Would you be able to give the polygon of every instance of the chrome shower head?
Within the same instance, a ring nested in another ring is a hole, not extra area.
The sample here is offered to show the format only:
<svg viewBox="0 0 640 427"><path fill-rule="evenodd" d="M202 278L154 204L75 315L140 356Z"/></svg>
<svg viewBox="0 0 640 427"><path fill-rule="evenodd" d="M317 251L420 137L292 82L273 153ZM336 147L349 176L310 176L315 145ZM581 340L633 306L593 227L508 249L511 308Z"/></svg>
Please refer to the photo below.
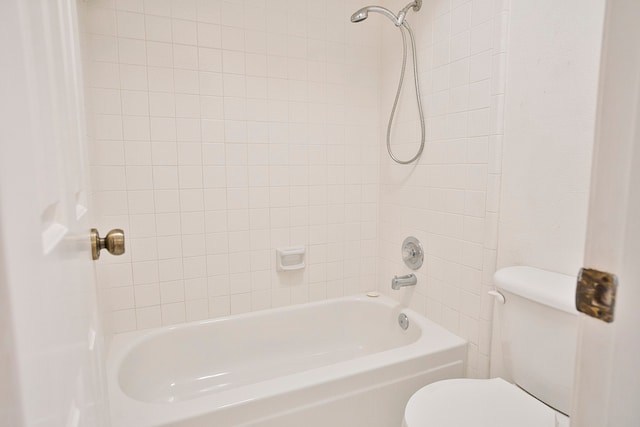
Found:
<svg viewBox="0 0 640 427"><path fill-rule="evenodd" d="M365 7L355 12L351 17L351 22L353 23L357 23L363 21L368 18L368 7Z"/></svg>
<svg viewBox="0 0 640 427"><path fill-rule="evenodd" d="M382 14L388 18L397 25L398 19L396 15L392 12L384 7L376 6L367 6L360 9L354 13L351 17L351 22L356 23L361 22L368 18L369 12L374 12Z"/></svg>

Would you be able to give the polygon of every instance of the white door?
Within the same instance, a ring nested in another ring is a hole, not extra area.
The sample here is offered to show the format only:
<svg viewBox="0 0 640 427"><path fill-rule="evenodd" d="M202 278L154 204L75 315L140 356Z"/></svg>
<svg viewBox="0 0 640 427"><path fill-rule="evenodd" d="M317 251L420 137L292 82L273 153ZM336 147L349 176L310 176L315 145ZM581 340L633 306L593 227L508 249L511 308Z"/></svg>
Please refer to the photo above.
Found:
<svg viewBox="0 0 640 427"><path fill-rule="evenodd" d="M101 346L97 317L95 280L89 245L89 224L87 206L87 178L79 51L75 0L3 0L0 4L0 181L0 426L87 426L106 425L101 374Z"/></svg>
<svg viewBox="0 0 640 427"><path fill-rule="evenodd" d="M593 174L584 266L617 274L619 281L614 322L610 324L584 316L581 321L578 363L572 415L572 427L637 427L640 423L640 270L640 24L640 2L636 0L608 0L606 17Z"/></svg>

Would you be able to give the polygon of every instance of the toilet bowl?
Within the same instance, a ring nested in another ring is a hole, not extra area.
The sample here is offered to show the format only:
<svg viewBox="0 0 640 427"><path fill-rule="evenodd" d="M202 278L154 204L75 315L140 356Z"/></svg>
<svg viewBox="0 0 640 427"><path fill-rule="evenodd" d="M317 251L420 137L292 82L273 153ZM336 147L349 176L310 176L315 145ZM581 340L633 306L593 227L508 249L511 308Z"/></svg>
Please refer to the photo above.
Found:
<svg viewBox="0 0 640 427"><path fill-rule="evenodd" d="M569 427L569 418L536 399L518 387L499 378L489 380L461 379L439 381L424 387L413 395L406 406L403 427Z"/></svg>
<svg viewBox="0 0 640 427"><path fill-rule="evenodd" d="M498 271L493 278L497 291L493 292L497 301L495 322L500 331L500 341L502 349L502 360L509 382L501 378L488 379L463 379L445 380L428 385L419 390L411 397L406 406L403 427L568 427L572 392L578 325L578 317L574 305L574 299L576 278L529 267L510 267Z"/></svg>

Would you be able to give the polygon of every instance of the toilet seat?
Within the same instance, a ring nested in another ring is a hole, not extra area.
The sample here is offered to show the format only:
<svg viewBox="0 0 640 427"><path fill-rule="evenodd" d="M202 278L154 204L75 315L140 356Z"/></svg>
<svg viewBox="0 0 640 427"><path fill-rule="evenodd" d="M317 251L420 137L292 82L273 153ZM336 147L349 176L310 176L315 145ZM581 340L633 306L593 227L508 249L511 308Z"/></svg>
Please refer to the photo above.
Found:
<svg viewBox="0 0 640 427"><path fill-rule="evenodd" d="M410 398L405 410L404 427L519 427L552 427L569 425L567 417L544 404L517 387L499 378L487 380L459 379L441 381L426 386L419 390Z"/></svg>

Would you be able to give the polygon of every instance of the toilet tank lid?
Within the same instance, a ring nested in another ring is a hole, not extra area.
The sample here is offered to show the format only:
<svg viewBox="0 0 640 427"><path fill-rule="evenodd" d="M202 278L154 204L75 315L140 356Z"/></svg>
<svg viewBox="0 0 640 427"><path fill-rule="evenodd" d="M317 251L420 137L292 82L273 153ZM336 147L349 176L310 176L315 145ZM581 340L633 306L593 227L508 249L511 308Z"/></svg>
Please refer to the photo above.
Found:
<svg viewBox="0 0 640 427"><path fill-rule="evenodd" d="M494 274L494 282L498 290L502 290L559 310L573 314L577 314L575 306L575 294L577 279L575 277L526 266L517 266L500 269Z"/></svg>

